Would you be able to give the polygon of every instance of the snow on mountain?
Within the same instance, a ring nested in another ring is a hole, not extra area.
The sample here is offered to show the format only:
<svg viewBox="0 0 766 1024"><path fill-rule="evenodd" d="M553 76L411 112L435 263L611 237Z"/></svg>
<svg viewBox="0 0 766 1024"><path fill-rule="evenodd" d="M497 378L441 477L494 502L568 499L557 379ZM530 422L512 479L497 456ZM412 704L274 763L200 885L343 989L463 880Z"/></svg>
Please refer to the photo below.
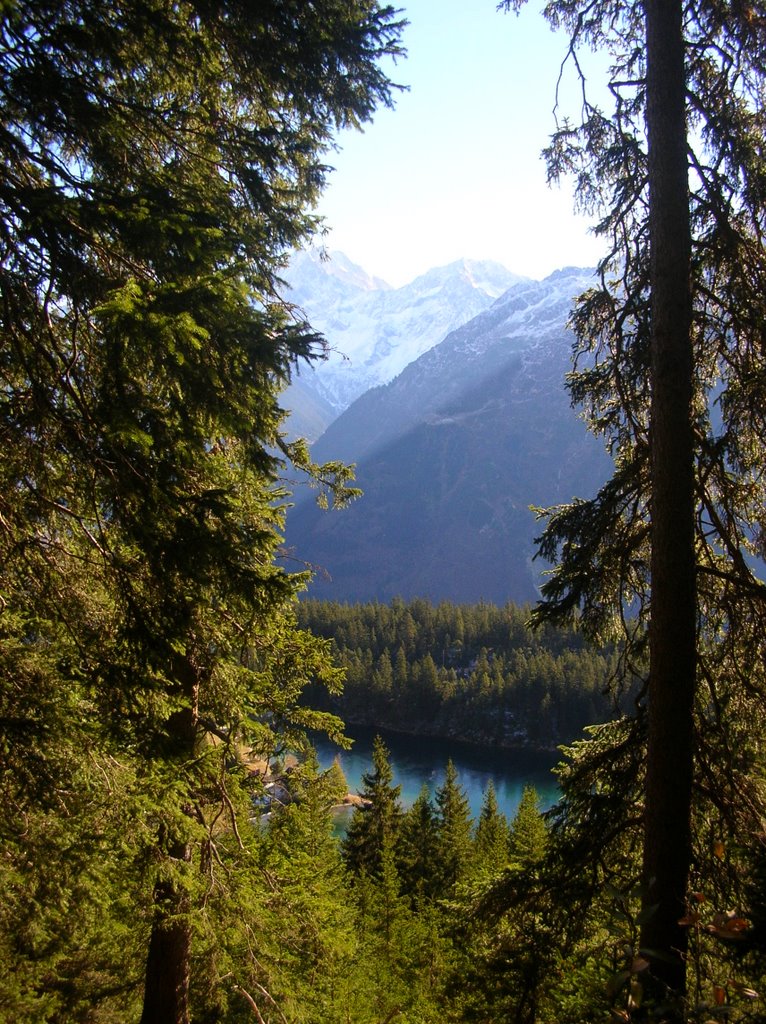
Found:
<svg viewBox="0 0 766 1024"><path fill-rule="evenodd" d="M481 384L512 360L518 369L508 379L508 388L526 402L553 389L563 393L563 376L568 367L569 346L562 347L562 337L574 297L594 285L593 271L566 267L542 281L523 280L511 286L494 303L405 367L395 380L360 397L329 428L316 447L317 457L357 462L428 416L437 417L471 386L477 387L477 399L481 401Z"/></svg>
<svg viewBox="0 0 766 1024"><path fill-rule="evenodd" d="M323 259L314 250L295 254L285 275L290 287L284 296L305 312L310 323L326 337L329 347L328 358L302 378L339 412L369 388L390 382L409 364L444 339L452 331L484 310L513 284L525 281L495 262L462 260L427 272L401 288L393 288L362 270L340 252Z"/></svg>
<svg viewBox="0 0 766 1024"><path fill-rule="evenodd" d="M530 510L593 495L609 474L610 463L601 443L587 431L564 388L573 339L566 326L573 298L595 284L592 271L567 268L539 282L521 281L504 292L489 308L458 328L384 385L370 389L333 421L311 450L318 462L332 458L356 465L356 478L364 496L339 515L322 514L311 500L298 502L288 518L286 540L302 560L324 569L313 585L315 595L337 600L389 600L396 595L462 602L535 600L545 565L534 558L540 526Z"/></svg>
<svg viewBox="0 0 766 1024"><path fill-rule="evenodd" d="M565 268L554 273L542 281L525 281L510 288L487 310L459 329L418 363L414 373L422 373L432 378L446 368L443 378L449 381L449 367L458 364L475 367L477 373L486 373L485 359L505 359L512 353L518 354L525 372L521 379L546 378L545 365L553 358L558 367L560 360L560 341L563 327L567 322L575 297L594 285L594 276L591 270L576 268ZM461 382L455 382L455 386L462 386Z"/></svg>
<svg viewBox="0 0 766 1024"><path fill-rule="evenodd" d="M337 251L330 254L314 249L296 252L290 262L288 277L289 284L296 294L308 296L309 301L318 299L318 294L323 292L340 297L345 297L354 293L377 290L388 290L392 287L380 278L373 277L346 257L343 253Z"/></svg>

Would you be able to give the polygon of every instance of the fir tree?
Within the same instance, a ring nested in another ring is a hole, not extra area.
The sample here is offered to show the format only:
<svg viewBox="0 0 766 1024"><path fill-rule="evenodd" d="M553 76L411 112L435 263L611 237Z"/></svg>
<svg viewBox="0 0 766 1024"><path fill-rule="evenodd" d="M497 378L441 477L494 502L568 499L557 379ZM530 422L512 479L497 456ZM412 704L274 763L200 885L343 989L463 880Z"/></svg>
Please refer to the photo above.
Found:
<svg viewBox="0 0 766 1024"><path fill-rule="evenodd" d="M348 866L356 874L365 873L372 878L380 877L384 844L388 843L392 850L396 841L401 824L402 812L400 802L401 787L393 784L393 773L389 758L389 753L382 738L378 735L374 739L372 771L363 774L360 796L364 802L363 806L355 809L342 845L343 855Z"/></svg>
<svg viewBox="0 0 766 1024"><path fill-rule="evenodd" d="M420 906L413 910L408 899L401 894L400 878L396 865L396 852L390 840L386 838L381 852L379 877L374 880L363 874L355 893L360 905L359 925L360 939L357 988L364 993L367 1010L377 1020L387 1020L399 1015L426 1022L441 1020L442 1013L437 1001L441 963L445 953L445 944L427 907Z"/></svg>
<svg viewBox="0 0 766 1024"><path fill-rule="evenodd" d="M465 876L473 853L472 833L472 822L468 800L459 782L453 762L449 760L447 764L443 783L436 789L435 800L437 811L438 861L437 876L441 895L445 895Z"/></svg>

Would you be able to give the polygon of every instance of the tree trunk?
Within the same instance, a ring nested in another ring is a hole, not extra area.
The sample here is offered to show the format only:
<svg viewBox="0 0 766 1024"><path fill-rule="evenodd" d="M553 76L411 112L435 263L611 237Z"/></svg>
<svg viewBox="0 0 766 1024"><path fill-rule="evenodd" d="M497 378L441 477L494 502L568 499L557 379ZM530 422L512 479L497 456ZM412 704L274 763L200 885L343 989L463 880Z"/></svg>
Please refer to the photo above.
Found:
<svg viewBox="0 0 766 1024"><path fill-rule="evenodd" d="M693 712L696 672L696 594L694 532L694 453L691 414L693 359L691 340L690 231L686 134L684 49L681 0L643 0L646 22L647 86L646 124L648 137L651 265L651 523L652 531L649 714L648 752L646 769L643 872L646 917L640 941L651 963L653 976L680 996L685 993L686 930L677 923L684 916L691 855L690 815L694 749Z"/></svg>
<svg viewBox="0 0 766 1024"><path fill-rule="evenodd" d="M140 1024L189 1024L189 993L191 938L191 927L188 915L188 898L171 882L159 882L155 887L154 897L155 913L147 958L143 1010ZM185 853L186 860L190 856L188 849Z"/></svg>
<svg viewBox="0 0 766 1024"><path fill-rule="evenodd" d="M187 892L171 878L156 881L154 892L154 915L146 964L143 1009L140 1024L189 1024L189 999L191 952L191 904ZM171 715L166 724L168 736L176 755L183 751L190 757L194 754L197 732L198 679L191 662L180 658L175 670L190 706ZM168 862L180 864L191 862L192 847L177 836L170 836L161 832L159 846Z"/></svg>

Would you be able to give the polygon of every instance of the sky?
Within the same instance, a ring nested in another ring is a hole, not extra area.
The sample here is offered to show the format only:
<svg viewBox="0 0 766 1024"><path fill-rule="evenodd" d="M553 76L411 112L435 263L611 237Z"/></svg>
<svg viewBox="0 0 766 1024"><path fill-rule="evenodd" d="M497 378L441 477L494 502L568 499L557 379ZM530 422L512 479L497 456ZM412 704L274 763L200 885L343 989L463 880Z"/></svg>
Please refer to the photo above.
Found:
<svg viewBox="0 0 766 1024"><path fill-rule="evenodd" d="M495 0L403 0L404 15L410 23L402 38L409 55L391 68L390 77L410 90L397 95L395 110L381 109L363 132L343 132L327 162L335 167L318 210L330 231L323 243L328 250L339 250L370 273L398 287L427 270L463 258L496 260L515 273L539 279L566 265L594 266L604 245L589 232L590 220L575 213L571 181L549 188L540 154L554 128L556 83L567 45L563 32L552 32L534 0L519 15L497 11ZM562 86L571 106L579 92L572 75Z"/></svg>

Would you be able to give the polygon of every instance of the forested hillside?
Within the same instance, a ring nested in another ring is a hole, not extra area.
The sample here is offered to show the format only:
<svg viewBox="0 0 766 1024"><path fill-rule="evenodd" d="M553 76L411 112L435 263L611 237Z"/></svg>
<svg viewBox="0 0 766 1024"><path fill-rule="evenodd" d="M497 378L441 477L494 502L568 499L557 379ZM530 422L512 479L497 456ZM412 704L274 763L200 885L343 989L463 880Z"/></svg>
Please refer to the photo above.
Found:
<svg viewBox="0 0 766 1024"><path fill-rule="evenodd" d="M343 693L334 697L310 688L306 692L308 701L338 713L345 721L402 731L505 746L555 747L578 738L585 726L608 720L618 712L611 685L619 667L615 649L594 649L572 628L548 626L533 632L528 626L530 608L512 606L432 604L422 599L415 601L350 605L304 599L298 607L298 623L316 635L331 640L336 660L346 671Z"/></svg>
<svg viewBox="0 0 766 1024"><path fill-rule="evenodd" d="M766 3L699 0L550 0L546 16L568 34L562 52L578 83L574 118L561 115L546 155L551 178L574 173L579 207L595 213L606 254L570 316L576 359L567 380L571 398L614 462L599 492L541 512L540 554L552 566L534 609L398 602L354 607L298 602L312 575L285 568L289 479L310 477L327 505L352 499L348 466L313 462L305 444L286 440L283 394L300 363L322 356L323 340L282 294L289 252L311 240L337 133L364 124L397 93L386 71L402 53L400 12L373 0L14 0L0 4L0 885L0 1021L18 1024L341 1024L761 1024L766 1018L766 330ZM332 807L345 789L337 766L320 773L306 737L316 730L341 740L342 681L346 661L348 714L497 743L556 744L601 717L561 751L559 802L541 819L531 790L509 826L490 787L473 824L454 767L405 812L380 740L344 841L334 838ZM603 110L583 77L591 50L608 54ZM421 523L442 563L450 555L444 500L435 526ZM498 433L471 450L476 463L503 444ZM506 451L498 482L509 491Z"/></svg>

